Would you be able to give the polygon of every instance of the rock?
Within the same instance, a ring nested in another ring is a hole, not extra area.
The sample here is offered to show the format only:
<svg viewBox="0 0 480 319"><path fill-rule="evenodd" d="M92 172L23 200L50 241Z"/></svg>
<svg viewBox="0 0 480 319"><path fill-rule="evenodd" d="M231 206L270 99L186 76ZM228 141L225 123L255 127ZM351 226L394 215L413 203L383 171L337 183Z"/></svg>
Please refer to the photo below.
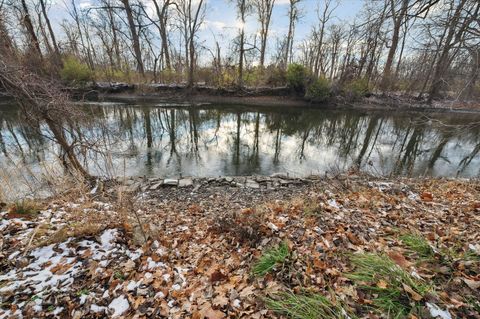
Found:
<svg viewBox="0 0 480 319"><path fill-rule="evenodd" d="M131 184L133 185L128 186L127 191L128 192L137 192L140 188L140 183L136 182L138 183Z"/></svg>
<svg viewBox="0 0 480 319"><path fill-rule="evenodd" d="M158 189L163 185L164 181L162 180L159 182L154 184L149 187L149 190L156 190Z"/></svg>
<svg viewBox="0 0 480 319"><path fill-rule="evenodd" d="M288 173L283 173L277 172L279 173L274 173L270 176L273 178L277 178L288 179L289 177L288 178Z"/></svg>
<svg viewBox="0 0 480 319"><path fill-rule="evenodd" d="M231 177L225 177L225 181L229 183L231 183L233 180L233 178Z"/></svg>
<svg viewBox="0 0 480 319"><path fill-rule="evenodd" d="M260 187L259 183L256 182L256 181L249 179L246 182L246 187L252 188L255 189L259 189Z"/></svg>
<svg viewBox="0 0 480 319"><path fill-rule="evenodd" d="M180 179L178 182L178 187L185 187L192 186L193 184L193 180L190 178L183 178L185 179Z"/></svg>
<svg viewBox="0 0 480 319"><path fill-rule="evenodd" d="M235 187L243 188L244 186L244 184L237 182L232 182L232 186L237 186Z"/></svg>
<svg viewBox="0 0 480 319"><path fill-rule="evenodd" d="M177 180L179 179L173 179L169 178L171 179L166 179L163 181L163 185L173 186L177 186L179 181Z"/></svg>

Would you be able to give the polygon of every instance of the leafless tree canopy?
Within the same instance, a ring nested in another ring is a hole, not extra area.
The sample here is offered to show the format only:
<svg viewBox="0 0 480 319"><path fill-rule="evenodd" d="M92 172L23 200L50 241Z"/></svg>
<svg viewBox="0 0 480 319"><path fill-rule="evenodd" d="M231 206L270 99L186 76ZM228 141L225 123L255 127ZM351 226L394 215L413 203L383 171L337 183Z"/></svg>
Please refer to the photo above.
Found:
<svg viewBox="0 0 480 319"><path fill-rule="evenodd" d="M339 18L339 10L345 10L346 4L339 5L338 0L314 1L290 0L288 4L277 3L273 0L231 0L223 4L238 18L223 29L234 31L219 35L212 30L208 15L210 3L200 0L97 0L87 7L80 7L78 1L66 0L67 16L58 28L52 25L52 2L45 0L0 0L0 29L3 45L14 49L17 55L23 58L23 63L48 66L41 71L45 74L57 74L61 71L66 57L73 57L88 67L99 81L108 80L173 83L182 82L191 87L200 82L221 86L282 85L282 76L290 63L299 63L306 67L314 77L327 79L334 84L342 86L357 80L367 82L370 87L383 92L399 92L431 100L447 96L459 99L479 97L480 37L479 1L474 0L392 0L364 1L362 10L353 18L346 21ZM284 34L273 33L272 21L278 22L284 20ZM311 30L307 36L299 36L295 29L299 23ZM315 21L305 21L306 11L315 12Z"/></svg>

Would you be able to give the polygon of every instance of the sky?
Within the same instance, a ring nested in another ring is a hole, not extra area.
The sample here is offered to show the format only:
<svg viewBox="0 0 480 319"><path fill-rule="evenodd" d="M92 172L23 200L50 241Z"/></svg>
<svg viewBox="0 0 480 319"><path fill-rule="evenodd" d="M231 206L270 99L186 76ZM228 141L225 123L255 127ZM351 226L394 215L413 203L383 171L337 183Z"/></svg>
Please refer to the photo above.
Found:
<svg viewBox="0 0 480 319"><path fill-rule="evenodd" d="M235 6L233 0L205 0L207 5L205 21L199 36L200 43L204 46L214 49L216 40L219 42L224 53L228 48L229 44L238 33L238 29L240 24L238 20ZM289 0L276 0L271 21L267 51L271 54L276 45L277 39L281 39L285 37L288 31L289 17L288 18ZM295 43L298 44L301 40L306 38L314 25L318 24L317 10L319 6L323 5L324 0L302 0L297 6L300 8L301 18L297 24L295 32ZM332 18L331 23L344 23L353 21L354 17L361 9L365 0L339 0L335 11ZM61 32L60 24L62 20L69 18L65 8L65 2L70 2L70 0L54 0L49 12L57 33ZM258 31L259 27L255 14L251 13L247 18L245 28L247 34L254 34ZM87 8L96 5L96 0L75 0L79 8ZM143 0L144 4L149 4L150 0Z"/></svg>

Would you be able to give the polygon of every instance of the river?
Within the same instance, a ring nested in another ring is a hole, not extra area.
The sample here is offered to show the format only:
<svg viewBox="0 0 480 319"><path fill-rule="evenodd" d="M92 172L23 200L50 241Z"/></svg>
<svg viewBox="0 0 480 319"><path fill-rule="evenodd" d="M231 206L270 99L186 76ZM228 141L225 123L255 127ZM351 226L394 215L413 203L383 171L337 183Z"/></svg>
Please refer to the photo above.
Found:
<svg viewBox="0 0 480 319"><path fill-rule="evenodd" d="M93 174L108 176L148 176L163 177L271 174L280 171L296 177L355 168L374 174L384 175L480 177L480 114L398 112L310 109L305 108L233 106L199 106L156 104L95 103L76 106L85 109L86 117L69 129L78 133L89 144L78 153L83 162ZM29 180L48 169L50 173L56 171L60 149L53 142L47 129L41 124L35 128L25 124L14 105L3 103L0 107L0 170L12 180Z"/></svg>

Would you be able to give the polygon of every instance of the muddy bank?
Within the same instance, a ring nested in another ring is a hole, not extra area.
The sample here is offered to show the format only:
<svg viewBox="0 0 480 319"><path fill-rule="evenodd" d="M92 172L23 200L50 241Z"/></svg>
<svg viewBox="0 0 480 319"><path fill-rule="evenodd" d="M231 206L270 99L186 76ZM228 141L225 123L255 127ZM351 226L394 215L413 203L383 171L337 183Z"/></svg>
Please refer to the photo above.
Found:
<svg viewBox="0 0 480 319"><path fill-rule="evenodd" d="M412 96L393 94L371 94L357 101L349 101L341 96L334 96L327 102L314 102L293 94L289 88L285 87L270 88L266 87L260 88L248 88L241 90L199 86L191 90L179 85L155 85L136 87L132 85L121 84L97 86L87 93L95 92L95 99L112 101L113 100L125 102L141 102L178 103L229 105L270 106L313 108L374 110L405 111L465 112L480 113L480 102L474 101L440 100L429 104Z"/></svg>

